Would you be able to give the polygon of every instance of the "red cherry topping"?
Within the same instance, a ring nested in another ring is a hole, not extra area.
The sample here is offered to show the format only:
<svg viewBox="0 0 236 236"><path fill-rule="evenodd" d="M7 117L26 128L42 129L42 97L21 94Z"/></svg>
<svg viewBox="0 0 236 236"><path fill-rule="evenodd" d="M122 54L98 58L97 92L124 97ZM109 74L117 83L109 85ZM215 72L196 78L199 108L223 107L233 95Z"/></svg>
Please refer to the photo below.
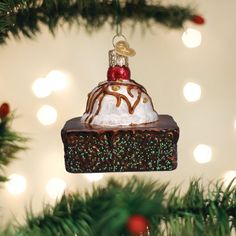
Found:
<svg viewBox="0 0 236 236"><path fill-rule="evenodd" d="M130 69L128 67L124 66L117 66L117 65L113 67L109 67L108 71L107 72L107 77L108 81L115 81L120 79L123 80L129 80L130 78Z"/></svg>

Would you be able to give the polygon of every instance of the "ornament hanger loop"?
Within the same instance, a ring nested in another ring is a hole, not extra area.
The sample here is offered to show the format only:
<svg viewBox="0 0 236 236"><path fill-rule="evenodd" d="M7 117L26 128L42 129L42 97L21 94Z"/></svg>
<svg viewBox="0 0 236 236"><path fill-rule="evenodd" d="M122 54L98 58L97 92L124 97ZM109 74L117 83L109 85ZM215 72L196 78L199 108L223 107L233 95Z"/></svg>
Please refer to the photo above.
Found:
<svg viewBox="0 0 236 236"><path fill-rule="evenodd" d="M121 23L117 23L116 26L116 34L118 35L122 35L122 28Z"/></svg>
<svg viewBox="0 0 236 236"><path fill-rule="evenodd" d="M113 37L112 42L112 43L115 49L115 43L116 45L115 41L119 38L121 38L126 42L127 42L127 38L122 34L117 34Z"/></svg>

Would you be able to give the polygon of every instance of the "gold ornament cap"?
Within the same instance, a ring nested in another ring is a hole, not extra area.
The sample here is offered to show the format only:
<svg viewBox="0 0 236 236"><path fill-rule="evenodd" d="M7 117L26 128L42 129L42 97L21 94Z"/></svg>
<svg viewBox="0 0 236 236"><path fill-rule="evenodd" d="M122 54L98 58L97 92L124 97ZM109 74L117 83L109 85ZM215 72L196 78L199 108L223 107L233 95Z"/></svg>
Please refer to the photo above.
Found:
<svg viewBox="0 0 236 236"><path fill-rule="evenodd" d="M125 36L121 35L115 35L112 40L112 41L114 48L114 49L109 51L109 66L112 67L117 66L115 65L122 66L127 66L128 68L128 57L133 56L136 54L135 50L131 48L130 47ZM122 37L124 39L119 41L115 43L115 39L118 37Z"/></svg>
<svg viewBox="0 0 236 236"><path fill-rule="evenodd" d="M117 54L117 51L116 53L115 49L111 50L109 52L109 66L113 67L117 65L120 66L127 66L128 68L128 57Z"/></svg>

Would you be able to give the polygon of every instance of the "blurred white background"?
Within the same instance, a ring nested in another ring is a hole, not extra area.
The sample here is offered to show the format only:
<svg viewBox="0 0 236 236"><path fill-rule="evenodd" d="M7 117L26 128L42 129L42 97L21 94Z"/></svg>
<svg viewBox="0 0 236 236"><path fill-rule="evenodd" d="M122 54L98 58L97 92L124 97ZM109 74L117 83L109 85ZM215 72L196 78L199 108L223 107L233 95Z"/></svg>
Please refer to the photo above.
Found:
<svg viewBox="0 0 236 236"><path fill-rule="evenodd" d="M100 82L106 79L106 73L108 66L108 50L112 48L111 41L114 33L108 25L90 35L75 26L70 30L66 27L58 29L55 39L46 28L42 28L42 33L34 40L24 39L18 40L9 40L7 45L0 46L0 102L9 102L12 108L16 108L19 116L13 124L15 130L26 133L32 139L28 144L30 150L20 153L18 160L12 162L7 171L8 175L17 174L25 178L13 175L18 182L13 181L0 191L0 221L6 221L14 216L21 220L27 207L32 206L35 212L39 211L45 202L51 202L66 189L68 191L90 189L93 183L99 184L103 183L111 176L120 179L132 174L108 174L92 176L66 173L64 166L63 147L61 140L60 132L66 120L83 114L85 107L88 92ZM236 0L223 1L217 0L202 1L198 1L199 10L206 19L206 25L198 26L190 23L186 26L186 30L190 27L200 32L202 37L201 43L198 47L192 48L186 47L182 40L183 31L170 30L156 24L144 34L141 27L136 27L134 34L128 23L123 26L123 32L127 37L131 46L136 49L137 55L129 60L133 79L145 86L152 98L156 109L159 114L169 114L173 116L179 125L181 131L178 146L178 167L175 171L165 172L136 173L137 176L165 181L170 181L172 185L181 183L185 188L192 177L202 177L204 182L224 178L226 182L236 174L236 95L235 91L236 87L236 47L235 16ZM183 36L188 46L199 43L199 35L191 37L190 32L187 39ZM49 89L42 92L40 85Z"/></svg>

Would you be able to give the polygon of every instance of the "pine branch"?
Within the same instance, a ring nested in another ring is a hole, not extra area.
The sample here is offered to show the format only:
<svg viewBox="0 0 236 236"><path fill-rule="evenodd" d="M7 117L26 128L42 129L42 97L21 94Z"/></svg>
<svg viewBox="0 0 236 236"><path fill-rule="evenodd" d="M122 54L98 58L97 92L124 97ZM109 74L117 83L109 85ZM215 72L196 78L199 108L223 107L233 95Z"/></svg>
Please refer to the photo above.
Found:
<svg viewBox="0 0 236 236"><path fill-rule="evenodd" d="M40 31L41 24L48 26L48 27L53 34L57 28L57 27L65 23L69 23L70 25L75 22L80 27L84 27L90 32L100 28L107 22L113 27L118 23L130 20L134 22L146 23L147 28L148 26L148 22L153 21L161 24L167 27L179 29L183 27L184 22L191 20L196 14L195 10L190 7L184 7L176 5L165 6L164 4L158 3L152 5L148 3L148 0L125 0L121 1L113 0L104 0L100 1L92 0L14 0L4 0L0 2L0 43L5 43L10 36L19 37L23 34L25 37L34 38Z"/></svg>
<svg viewBox="0 0 236 236"><path fill-rule="evenodd" d="M26 148L25 144L28 140L28 138L24 137L20 133L16 132L11 129L11 124L15 117L13 112L12 114L7 115L4 119L0 119L0 171L3 172L4 168L11 163L12 160L16 159L16 154L20 151L26 150ZM7 179L4 175L4 173L1 173L0 178L0 183L3 182L7 181Z"/></svg>
<svg viewBox="0 0 236 236"><path fill-rule="evenodd" d="M193 236L212 235L216 236L229 235L236 230L236 185L231 184L228 188L224 189L223 185L218 183L205 190L198 179L191 182L186 194L180 196L180 188L175 188L168 193L167 190L168 184L162 184L155 182L146 182L133 178L126 183L122 183L111 179L106 186L94 188L93 192L82 195L78 192L70 195L65 195L53 206L45 206L43 212L37 216L30 212L27 213L26 225L18 226L8 235L24 236L33 235L56 235L60 236L65 235L73 235L93 236L97 235L108 236L113 236L130 235L127 230L126 225L130 216L137 214L142 215L147 218L150 223L150 235L169 235L180 236L184 235Z"/></svg>

